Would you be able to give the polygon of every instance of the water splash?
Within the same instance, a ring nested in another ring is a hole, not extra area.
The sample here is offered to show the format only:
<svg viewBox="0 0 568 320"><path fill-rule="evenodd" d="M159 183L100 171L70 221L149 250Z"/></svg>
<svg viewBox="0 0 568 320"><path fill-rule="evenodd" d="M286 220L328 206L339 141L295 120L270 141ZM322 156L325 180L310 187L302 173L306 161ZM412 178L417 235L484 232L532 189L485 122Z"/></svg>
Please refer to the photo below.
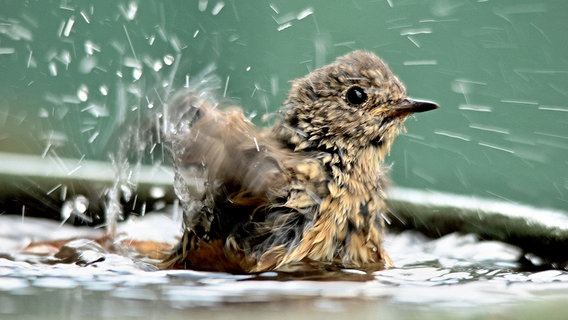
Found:
<svg viewBox="0 0 568 320"><path fill-rule="evenodd" d="M61 211L61 224L65 223L72 218L76 218L83 222L89 223L93 222L92 218L87 215L86 213L89 206L89 200L85 196L81 195L77 195L72 198L65 201L62 206Z"/></svg>
<svg viewBox="0 0 568 320"><path fill-rule="evenodd" d="M225 2L221 1L220 1L218 2L217 2L211 11L211 13L213 16L217 16L225 6Z"/></svg>

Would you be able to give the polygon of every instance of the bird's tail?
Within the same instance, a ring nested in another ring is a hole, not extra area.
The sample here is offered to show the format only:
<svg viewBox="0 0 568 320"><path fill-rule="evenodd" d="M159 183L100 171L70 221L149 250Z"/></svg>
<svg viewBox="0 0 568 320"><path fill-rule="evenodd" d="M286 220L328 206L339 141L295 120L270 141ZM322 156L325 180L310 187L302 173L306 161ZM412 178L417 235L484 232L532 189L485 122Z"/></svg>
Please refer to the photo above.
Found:
<svg viewBox="0 0 568 320"><path fill-rule="evenodd" d="M180 241L169 254L168 256L156 265L160 269L186 269L185 262L187 260L187 256L189 252L188 248L191 242L191 238L195 235L185 230Z"/></svg>

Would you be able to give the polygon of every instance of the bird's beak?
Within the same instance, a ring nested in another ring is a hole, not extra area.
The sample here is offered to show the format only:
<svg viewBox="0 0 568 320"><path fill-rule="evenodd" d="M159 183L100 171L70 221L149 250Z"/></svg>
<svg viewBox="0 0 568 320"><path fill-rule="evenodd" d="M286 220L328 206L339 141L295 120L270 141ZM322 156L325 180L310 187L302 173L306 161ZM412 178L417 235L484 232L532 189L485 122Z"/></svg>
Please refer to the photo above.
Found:
<svg viewBox="0 0 568 320"><path fill-rule="evenodd" d="M424 100L420 100L409 98L405 98L403 102L390 108L391 110L397 113L402 114L407 114L412 113L423 112L433 110L439 108L439 105L434 102Z"/></svg>

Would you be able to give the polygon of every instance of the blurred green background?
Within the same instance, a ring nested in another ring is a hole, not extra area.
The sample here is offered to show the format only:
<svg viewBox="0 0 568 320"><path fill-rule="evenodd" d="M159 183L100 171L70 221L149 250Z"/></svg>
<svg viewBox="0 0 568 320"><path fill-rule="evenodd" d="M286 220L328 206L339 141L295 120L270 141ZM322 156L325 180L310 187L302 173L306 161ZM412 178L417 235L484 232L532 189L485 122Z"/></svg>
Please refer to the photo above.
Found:
<svg viewBox="0 0 568 320"><path fill-rule="evenodd" d="M392 177L396 185L501 199L537 206L568 210L568 6L564 0L546 1L514 0L489 1L459 0L272 1L70 1L64 0L18 1L0 0L0 151L55 157L83 158L109 161L109 154L116 152L117 133L125 123L135 123L160 112L160 107L170 91L181 88L211 63L221 79L218 95L245 108L247 114L260 116L278 109L289 88L289 82L353 49L368 49L383 57L405 83L411 96L436 100L443 107L437 111L418 115L407 122L408 133L397 140L389 160L394 163Z"/></svg>

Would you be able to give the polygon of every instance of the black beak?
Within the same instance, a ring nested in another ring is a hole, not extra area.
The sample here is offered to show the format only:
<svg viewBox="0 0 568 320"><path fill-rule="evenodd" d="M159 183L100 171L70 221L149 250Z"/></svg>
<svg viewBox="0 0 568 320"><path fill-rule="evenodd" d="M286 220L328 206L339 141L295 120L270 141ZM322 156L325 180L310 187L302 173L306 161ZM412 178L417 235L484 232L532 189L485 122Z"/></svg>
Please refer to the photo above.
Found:
<svg viewBox="0 0 568 320"><path fill-rule="evenodd" d="M415 113L428 111L433 110L439 108L439 105L434 102L423 100L418 100L410 98L405 98L402 103L393 107L392 109L400 113Z"/></svg>

